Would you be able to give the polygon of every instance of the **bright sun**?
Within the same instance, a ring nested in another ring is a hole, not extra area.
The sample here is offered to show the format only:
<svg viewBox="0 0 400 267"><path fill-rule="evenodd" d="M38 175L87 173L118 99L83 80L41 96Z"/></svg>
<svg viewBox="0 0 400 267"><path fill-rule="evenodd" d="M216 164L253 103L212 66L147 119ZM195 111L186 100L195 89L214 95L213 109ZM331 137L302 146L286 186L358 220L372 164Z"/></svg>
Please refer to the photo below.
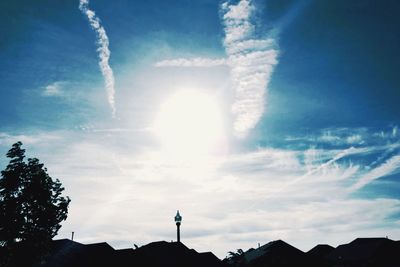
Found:
<svg viewBox="0 0 400 267"><path fill-rule="evenodd" d="M205 154L215 151L215 150L223 138L223 123L221 114L218 104L214 98L196 90L180 90L166 100L161 107L155 121L154 129L156 134L159 138L162 146L164 150L171 154L189 156Z"/></svg>

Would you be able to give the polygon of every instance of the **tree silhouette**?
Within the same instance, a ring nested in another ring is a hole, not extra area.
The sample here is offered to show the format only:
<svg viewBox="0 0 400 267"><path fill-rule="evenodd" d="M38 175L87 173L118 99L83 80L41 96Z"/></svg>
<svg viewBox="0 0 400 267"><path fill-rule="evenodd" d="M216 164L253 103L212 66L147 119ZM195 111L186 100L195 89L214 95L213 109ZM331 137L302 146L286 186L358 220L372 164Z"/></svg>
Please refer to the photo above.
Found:
<svg viewBox="0 0 400 267"><path fill-rule="evenodd" d="M58 179L54 180L48 175L47 171L37 158L30 158L25 162L25 150L21 148L22 142L16 142L6 155L11 160L6 168L1 172L0 187L0 245L6 253L6 258L2 265L11 264L17 260L17 250L22 251L29 251L28 254L32 256L31 261L35 261L42 260L50 244L51 240L57 233L61 226L60 223L67 219L68 207L70 202L69 198L61 195L64 189Z"/></svg>
<svg viewBox="0 0 400 267"><path fill-rule="evenodd" d="M237 267L246 266L245 254L243 250L241 249L237 249L237 252L228 251L228 255L224 260L228 265Z"/></svg>
<svg viewBox="0 0 400 267"><path fill-rule="evenodd" d="M26 170L26 165L24 161L25 151L19 147L23 144L19 142L13 145L11 149L7 152L7 157L12 158L5 170L1 172L2 179L0 181L0 245L4 247L10 247L20 238L23 222L21 199L21 186L22 188L24 174Z"/></svg>

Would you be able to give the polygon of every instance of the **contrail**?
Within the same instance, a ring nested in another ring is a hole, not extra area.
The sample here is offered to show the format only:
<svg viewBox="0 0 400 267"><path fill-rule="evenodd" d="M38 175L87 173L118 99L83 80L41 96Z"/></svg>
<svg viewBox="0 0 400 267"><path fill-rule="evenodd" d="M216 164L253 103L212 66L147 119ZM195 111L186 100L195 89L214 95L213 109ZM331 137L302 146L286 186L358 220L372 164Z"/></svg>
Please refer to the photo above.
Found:
<svg viewBox="0 0 400 267"><path fill-rule="evenodd" d="M89 23L91 27L95 32L97 37L97 50L99 58L99 64L102 74L104 78L105 85L107 92L108 101L112 111L112 116L115 117L116 110L115 105L115 90L114 86L115 84L113 72L109 64L110 53L109 46L109 40L107 36L106 32L103 26L101 25L100 20L93 10L90 10L88 6L89 4L89 0L80 0L79 4L79 8L82 13L88 18Z"/></svg>
<svg viewBox="0 0 400 267"><path fill-rule="evenodd" d="M264 112L266 92L275 66L278 62L277 58L279 53L276 41L270 38L257 38L256 27L252 22L251 18L255 8L251 0L241 0L236 4L232 4L228 1L223 3L221 7L222 17L225 33L224 46L228 56L228 64L231 68L231 77L236 94L235 101L232 107L232 111L235 115L234 128L237 137L245 137L249 131L256 126Z"/></svg>
<svg viewBox="0 0 400 267"><path fill-rule="evenodd" d="M353 192L363 187L373 181L379 178L397 173L400 171L400 155L395 155L379 166L366 173L366 174L359 178L359 180L348 189L348 192Z"/></svg>

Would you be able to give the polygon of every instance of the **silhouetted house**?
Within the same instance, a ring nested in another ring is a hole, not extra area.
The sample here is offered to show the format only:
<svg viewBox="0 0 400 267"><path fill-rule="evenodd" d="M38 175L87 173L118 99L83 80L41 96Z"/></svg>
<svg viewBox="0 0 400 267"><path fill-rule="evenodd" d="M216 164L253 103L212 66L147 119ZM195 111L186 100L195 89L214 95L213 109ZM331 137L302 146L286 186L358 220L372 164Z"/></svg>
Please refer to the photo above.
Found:
<svg viewBox="0 0 400 267"><path fill-rule="evenodd" d="M220 267L224 266L220 260L211 252L201 253L187 247L181 243L175 242L168 243L164 241L154 242L136 249L124 249L116 250L106 243L98 243L85 245L66 239L52 241L50 253L44 267L133 267L178 267L182 266L189 267Z"/></svg>
<svg viewBox="0 0 400 267"><path fill-rule="evenodd" d="M84 258L85 266L91 266L102 267L115 266L116 264L116 255L115 251L108 243L102 242L103 243L99 243L89 244L85 245L85 253Z"/></svg>
<svg viewBox="0 0 400 267"><path fill-rule="evenodd" d="M319 244L307 252L305 253L310 256L319 257L323 258L334 250L335 248L329 245L325 244Z"/></svg>
<svg viewBox="0 0 400 267"><path fill-rule="evenodd" d="M335 248L329 245L325 244L319 244L307 252L306 253L312 263L313 266L321 266L319 267L329 266L329 263L327 259L326 258L327 255L332 252Z"/></svg>
<svg viewBox="0 0 400 267"><path fill-rule="evenodd" d="M159 241L140 247L116 250L106 243L83 244L66 239L52 241L47 259L43 267L164 267L222 267L226 264L237 267L285 267L301 266L314 267L400 267L400 241L394 241L387 238L358 238L348 244L341 245L336 248L326 245L318 245L306 253L281 240L270 242L256 249L251 249L223 262L210 252L200 253L193 249L188 248L180 242L171 242ZM35 254L26 245L19 243L9 267L32 266L29 260ZM5 255L5 248L0 247L0 262Z"/></svg>
<svg viewBox="0 0 400 267"><path fill-rule="evenodd" d="M133 256L134 250L135 249L129 248L127 249L123 249L115 250L116 259L116 263L118 263L114 266L123 267L134 266L131 264L135 261L133 261L134 254Z"/></svg>
<svg viewBox="0 0 400 267"><path fill-rule="evenodd" d="M2 266L6 260L6 253L7 255L6 251L6 248L1 246L0 247L0 266Z"/></svg>
<svg viewBox="0 0 400 267"><path fill-rule="evenodd" d="M244 260L241 264L246 266L257 267L271 266L272 267L282 267L305 266L311 266L311 262L305 253L298 249L281 240L277 240L268 243L256 249L250 249L244 253Z"/></svg>
<svg viewBox="0 0 400 267"><path fill-rule="evenodd" d="M36 244L21 242L14 243L12 248L0 248L3 253L0 253L0 266L15 267L20 267L25 266L29 267L35 264L41 263L43 267L44 261L52 261L53 266L78 266L74 260L78 255L80 250L84 245L64 239L66 240L62 240L52 241L49 243L44 242L40 245ZM46 252L46 256L42 254Z"/></svg>
<svg viewBox="0 0 400 267"><path fill-rule="evenodd" d="M115 266L116 255L115 251L111 246L106 243L98 243L90 244L86 245L66 239L56 240L52 242L50 253L46 261L45 267L68 267L72 266L77 267L90 267L94 266L98 267Z"/></svg>
<svg viewBox="0 0 400 267"><path fill-rule="evenodd" d="M209 252L201 252L203 253L199 253L199 260L200 266L210 266L207 264L213 264L216 266L224 266L222 265L221 264L221 260L214 255L213 253Z"/></svg>
<svg viewBox="0 0 400 267"><path fill-rule="evenodd" d="M340 245L325 257L330 261L332 267L400 267L400 249L398 241L394 241L387 238L358 238L348 244Z"/></svg>
<svg viewBox="0 0 400 267"><path fill-rule="evenodd" d="M135 266L158 267L178 267L183 266L192 267L219 267L223 266L221 261L211 253L198 253L197 251L188 248L180 242L170 242L161 241L157 242L154 242L134 250L132 259Z"/></svg>
<svg viewBox="0 0 400 267"><path fill-rule="evenodd" d="M47 259L45 265L46 267L57 266L61 267L78 266L83 266L82 260L85 253L85 245L72 241L68 239L63 239L59 240L54 240L51 245L50 254Z"/></svg>

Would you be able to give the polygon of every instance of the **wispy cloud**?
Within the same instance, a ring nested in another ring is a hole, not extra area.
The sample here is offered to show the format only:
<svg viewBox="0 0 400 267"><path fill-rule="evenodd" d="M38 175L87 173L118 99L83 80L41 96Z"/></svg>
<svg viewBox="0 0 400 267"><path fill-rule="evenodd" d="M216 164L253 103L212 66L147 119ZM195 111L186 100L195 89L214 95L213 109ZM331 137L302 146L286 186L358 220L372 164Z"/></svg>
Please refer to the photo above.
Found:
<svg viewBox="0 0 400 267"><path fill-rule="evenodd" d="M385 162L384 163L368 172L359 178L357 182L353 185L351 187L348 191L355 191L370 183L372 181L382 177L400 172L400 155L397 155L390 158Z"/></svg>
<svg viewBox="0 0 400 267"><path fill-rule="evenodd" d="M62 88L64 83L59 81L58 81L44 87L42 93L42 95L47 97L62 96L63 94Z"/></svg>
<svg viewBox="0 0 400 267"><path fill-rule="evenodd" d="M88 18L91 28L96 32L97 38L97 43L98 47L97 49L100 61L99 60L99 65L103 76L105 81L105 85L107 92L108 101L112 111L112 115L115 116L116 111L115 102L115 83L114 78L113 71L109 64L110 53L109 46L109 40L105 30L101 23L99 18L94 11L89 9L89 0L80 0L79 4L79 8L82 13Z"/></svg>
<svg viewBox="0 0 400 267"><path fill-rule="evenodd" d="M392 126L380 131L364 128L334 128L322 129L316 134L301 136L289 136L285 138L285 142L306 143L312 143L315 145L345 146L351 145L355 146L368 145L387 144L398 141L397 130L399 126Z"/></svg>
<svg viewBox="0 0 400 267"><path fill-rule="evenodd" d="M394 128L393 126L392 133L392 137L397 137L398 132L398 128L396 125Z"/></svg>
<svg viewBox="0 0 400 267"><path fill-rule="evenodd" d="M260 148L254 151L212 157L202 162L175 160L158 153L151 140L144 142L148 136L146 132L118 129L101 131L57 132L29 135L0 134L0 149L5 153L13 142L20 139L25 140L30 155L38 156L47 166L52 177L60 178L72 200L69 217L60 232L59 237L69 236L70 231L76 231L80 242L93 242L106 241L123 248L133 243L142 244L156 240L169 240L173 237L171 221L175 209L181 209L185 217L185 243L199 250L210 249L222 258L227 251L238 247L245 248L274 239L283 239L305 250L320 242L336 245L356 237L373 235L400 238L399 221L390 217L400 212L400 201L394 196L381 196L374 193L366 197L356 197L353 193L382 177L400 172L399 140L386 144L373 144L367 142L355 148L350 145L343 149L341 145L312 148L313 141L309 142L307 148L298 149L282 148ZM364 136L374 134L368 129L364 129ZM132 144L132 139L141 141ZM125 211L135 210L134 214ZM393 184L397 181L386 181Z"/></svg>
<svg viewBox="0 0 400 267"><path fill-rule="evenodd" d="M180 58L167 60L163 60L158 62L153 66L157 67L211 67L216 66L227 65L227 60L223 58L224 59L214 59L195 57L197 58Z"/></svg>
<svg viewBox="0 0 400 267"><path fill-rule="evenodd" d="M22 142L26 145L36 145L45 142L49 142L57 140L59 140L59 135L54 133L42 133L34 135L26 134L19 134L15 135L4 132L0 132L0 146L11 147L12 144L17 142L20 141Z"/></svg>

